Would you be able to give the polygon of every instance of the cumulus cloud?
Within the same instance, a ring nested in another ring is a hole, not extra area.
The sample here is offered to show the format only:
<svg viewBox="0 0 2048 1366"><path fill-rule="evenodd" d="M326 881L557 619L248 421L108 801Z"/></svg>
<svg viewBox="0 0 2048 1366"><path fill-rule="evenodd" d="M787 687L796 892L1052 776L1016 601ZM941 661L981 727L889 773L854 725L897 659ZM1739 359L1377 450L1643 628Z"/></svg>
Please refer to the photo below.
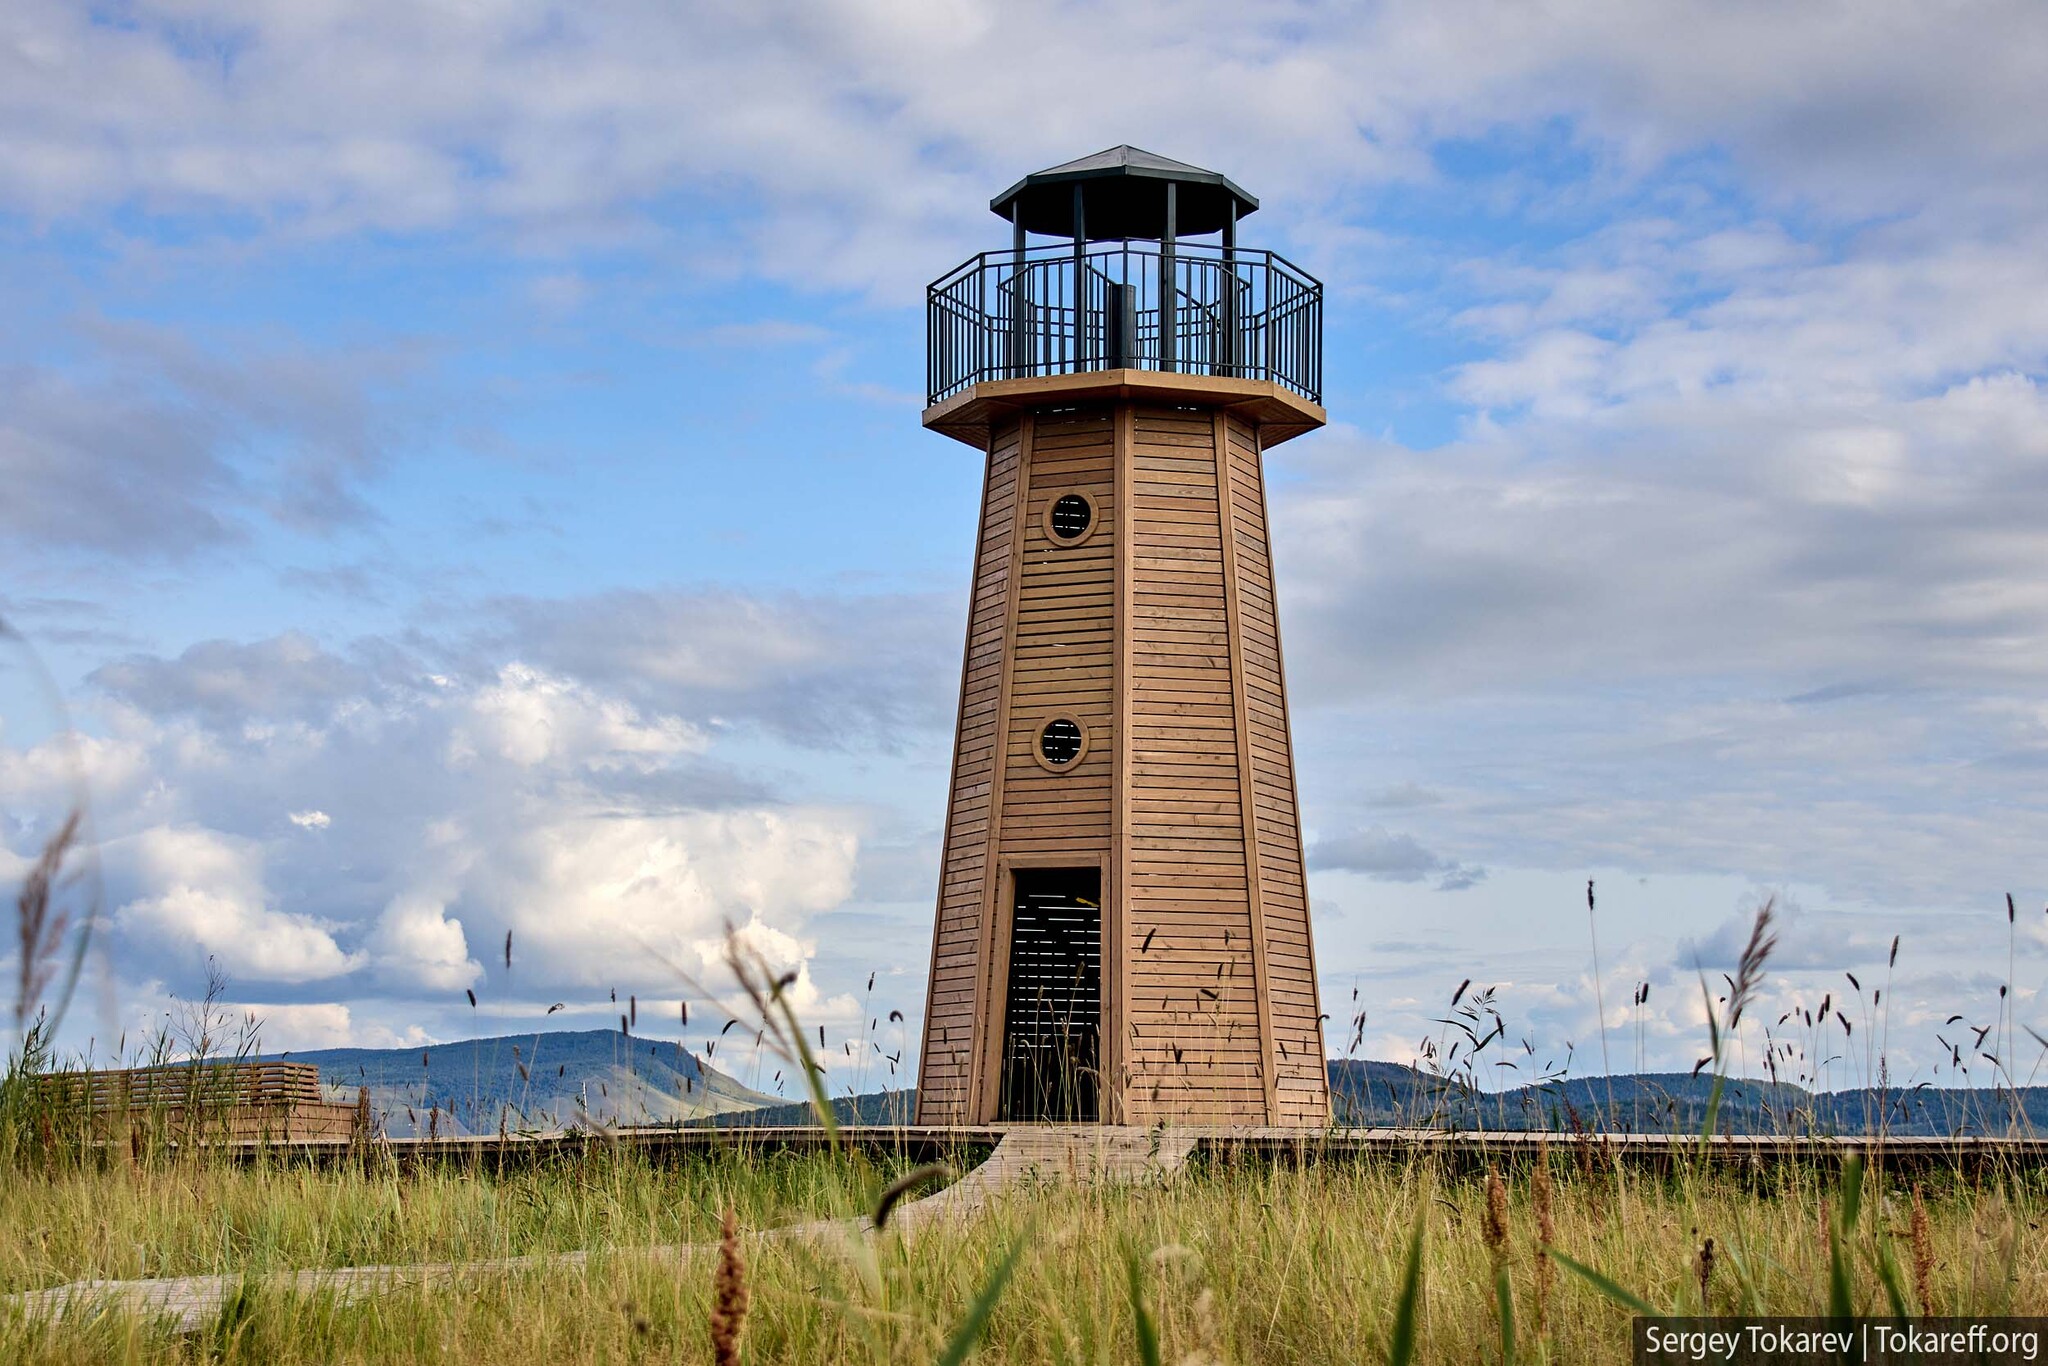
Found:
<svg viewBox="0 0 2048 1366"><path fill-rule="evenodd" d="M8 480L10 495L0 506L0 539L33 546L58 546L126 556L147 549L176 555L228 541L239 533L220 506L239 481L219 447L221 433L206 415L153 402L149 397L79 383L58 375L18 367L0 370L0 469Z"/></svg>
<svg viewBox="0 0 2048 1366"><path fill-rule="evenodd" d="M366 937L377 977L386 984L451 992L468 988L482 976L483 967L470 956L462 922L448 917L445 903L419 890L403 892L385 907Z"/></svg>
<svg viewBox="0 0 2048 1366"><path fill-rule="evenodd" d="M343 951L328 927L304 915L281 910L270 904L259 849L247 842L208 829L152 827L112 847L108 856L132 863L137 883L156 890L117 907L113 922L118 932L157 953L216 958L227 971L243 979L285 983L305 983L338 977L361 965L361 956Z"/></svg>
<svg viewBox="0 0 2048 1366"><path fill-rule="evenodd" d="M350 1008L345 1004L333 1002L264 1005L240 1003L227 1007L237 1015L255 1020L261 1047L266 1052L305 1050L360 1044Z"/></svg>
<svg viewBox="0 0 2048 1366"><path fill-rule="evenodd" d="M602 695L574 681L551 675L518 662L504 666L494 683L477 691L469 704L476 720L451 735L448 760L459 765L475 759L479 745L523 768L566 761L594 768L657 768L679 756L703 751L706 742L703 731L678 717L663 715L645 717L629 703Z"/></svg>
<svg viewBox="0 0 2048 1366"><path fill-rule="evenodd" d="M529 828L477 874L480 899L501 908L518 941L544 954L555 978L589 987L692 968L723 987L723 970L700 953L701 944L718 938L725 924L758 924L757 937L780 946L779 962L795 943L774 921L792 924L841 902L850 894L858 837L830 813L782 810L635 818L599 816Z"/></svg>
<svg viewBox="0 0 2048 1366"><path fill-rule="evenodd" d="M1816 881L1877 906L1907 907L2029 879L2026 846L2048 834L2048 817L2021 778L2048 749L2034 698L2048 682L2048 597L2036 584L2045 541L2048 326L2012 304L2048 286L2027 253L1946 242L1930 270L1895 258L1899 241L1866 241L1840 256L1716 247L1667 225L1572 244L1548 268L1482 273L1473 288L1505 302L1484 320L1495 358L1450 371L1449 392L1484 407L1455 439L1428 451L1340 432L1279 450L1274 515L1291 675L1306 726L1322 711L1335 742L1307 748L1303 762L1442 794L1407 823L1419 844L1479 850L1488 864L1547 867L1594 863ZM1582 278L1626 266L1649 308L1620 310ZM1423 767L1396 759L1366 736L1398 736ZM1598 343L1548 352L1565 327ZM1337 797L1353 820L1374 810L1373 799Z"/></svg>
<svg viewBox="0 0 2048 1366"><path fill-rule="evenodd" d="M677 976L707 971L701 947L734 924L798 972L816 950L801 927L852 895L863 816L855 810L788 802L725 777L708 724L628 700L616 687L515 660L476 675L435 673L415 654L366 640L339 654L300 634L246 642L209 641L173 657L131 655L97 673L106 736L88 743L114 913L107 941L117 973L189 977L210 954L240 987L269 991L277 1008L349 1000L353 1016L292 1015L295 1038L350 1028L363 1038L439 1015L466 990L555 997L682 988ZM62 745L0 749L0 784L10 805L75 783ZM751 668L789 676L829 656L786 626L781 649L720 663L714 687L744 694ZM522 947L517 977L491 981L474 946L496 943L510 929ZM28 856L33 831L8 827L9 866ZM277 792L319 792L319 806L279 810Z"/></svg>

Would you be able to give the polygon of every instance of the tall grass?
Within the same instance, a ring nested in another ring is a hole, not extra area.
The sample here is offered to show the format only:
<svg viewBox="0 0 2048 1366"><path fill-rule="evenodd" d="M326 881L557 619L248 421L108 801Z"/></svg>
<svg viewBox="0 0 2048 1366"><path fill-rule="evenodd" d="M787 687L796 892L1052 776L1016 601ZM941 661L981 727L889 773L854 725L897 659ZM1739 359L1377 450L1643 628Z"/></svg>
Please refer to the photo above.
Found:
<svg viewBox="0 0 2048 1366"><path fill-rule="evenodd" d="M1875 1169L1861 1175L1851 1205L1838 1172L1789 1166L1752 1186L1719 1174L1599 1171L1589 1184L1562 1149L1549 1166L1455 1176L1425 1159L1279 1167L1257 1160L1205 1162L1165 1188L1076 1187L1024 1190L966 1222L923 1224L913 1237L767 1239L746 1243L747 1308L739 1358L749 1363L939 1361L964 1339L984 1363L1148 1360L1230 1362L1389 1361L1450 1362L1534 1362L1625 1362L1629 1310L1585 1277L1567 1272L1544 1292L1545 1244L1657 1310L1818 1314L1889 1307L1895 1287L1909 1313L2048 1313L2048 1245L2029 1229L2048 1215L2048 1192L2033 1173L1929 1183L1915 1233L1914 1194ZM846 1153L773 1160L709 1158L668 1169L634 1161L494 1176L268 1168L17 1178L0 1195L9 1284L178 1268L234 1273L279 1266L510 1254L580 1244L598 1252L590 1265L474 1278L456 1287L404 1290L348 1307L262 1288L233 1310L238 1359L709 1360L715 1260L651 1261L630 1252L645 1241L716 1243L726 1205L750 1229L871 1199L886 1173ZM0 1359L177 1361L217 1352L220 1344L118 1319L38 1326L0 1310ZM1701 1278L1698 1248L1710 1237L1721 1269Z"/></svg>
<svg viewBox="0 0 2048 1366"><path fill-rule="evenodd" d="M771 1228L803 1219L848 1215L870 1208L907 1163L851 1154L831 1162L737 1145L668 1165L631 1151L593 1142L581 1154L522 1166L460 1161L411 1165L348 1162L319 1166L283 1155L240 1164L221 1154L170 1150L132 1164L123 1151L56 1170L0 1166L0 1293L40 1288L76 1280L274 1272L309 1267L480 1260L534 1253L716 1242L728 1208L747 1229Z"/></svg>

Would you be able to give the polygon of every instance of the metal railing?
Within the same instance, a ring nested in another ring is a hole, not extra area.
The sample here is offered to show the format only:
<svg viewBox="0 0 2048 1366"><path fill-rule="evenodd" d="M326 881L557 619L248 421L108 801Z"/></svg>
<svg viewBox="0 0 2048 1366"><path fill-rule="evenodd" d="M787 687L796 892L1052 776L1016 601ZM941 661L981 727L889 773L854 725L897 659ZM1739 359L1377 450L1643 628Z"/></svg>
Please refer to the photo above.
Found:
<svg viewBox="0 0 2048 1366"><path fill-rule="evenodd" d="M1081 252L1064 243L976 255L928 287L928 402L934 403L981 381L1121 368L1270 380L1319 403L1322 374L1322 285L1270 250L1148 242L1091 243Z"/></svg>

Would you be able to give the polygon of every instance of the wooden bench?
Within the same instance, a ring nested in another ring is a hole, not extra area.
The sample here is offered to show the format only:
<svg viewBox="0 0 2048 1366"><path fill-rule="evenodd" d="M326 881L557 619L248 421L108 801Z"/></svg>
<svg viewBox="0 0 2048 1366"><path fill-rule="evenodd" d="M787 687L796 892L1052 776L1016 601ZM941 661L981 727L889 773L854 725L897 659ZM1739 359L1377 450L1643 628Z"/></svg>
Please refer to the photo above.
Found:
<svg viewBox="0 0 2048 1366"><path fill-rule="evenodd" d="M34 1079L38 1095L60 1112L84 1116L95 1130L110 1134L118 1129L160 1125L165 1137L213 1141L243 1139L307 1140L352 1138L356 1131L358 1106L324 1099L316 1066L311 1063L218 1061L115 1070L48 1073Z"/></svg>

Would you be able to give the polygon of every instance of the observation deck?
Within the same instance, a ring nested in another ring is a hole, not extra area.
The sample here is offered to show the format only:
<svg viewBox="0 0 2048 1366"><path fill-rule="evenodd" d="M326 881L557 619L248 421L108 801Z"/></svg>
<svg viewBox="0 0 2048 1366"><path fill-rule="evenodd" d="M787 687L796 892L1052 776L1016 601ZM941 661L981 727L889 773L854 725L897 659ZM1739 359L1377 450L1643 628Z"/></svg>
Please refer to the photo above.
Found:
<svg viewBox="0 0 2048 1366"><path fill-rule="evenodd" d="M979 253L928 286L926 426L979 445L995 412L1091 395L1247 405L1274 442L1321 425L1323 286L1277 252L1238 246L1235 226L1258 202L1221 175L1126 146L1030 175L990 203L1013 227L1011 249Z"/></svg>

